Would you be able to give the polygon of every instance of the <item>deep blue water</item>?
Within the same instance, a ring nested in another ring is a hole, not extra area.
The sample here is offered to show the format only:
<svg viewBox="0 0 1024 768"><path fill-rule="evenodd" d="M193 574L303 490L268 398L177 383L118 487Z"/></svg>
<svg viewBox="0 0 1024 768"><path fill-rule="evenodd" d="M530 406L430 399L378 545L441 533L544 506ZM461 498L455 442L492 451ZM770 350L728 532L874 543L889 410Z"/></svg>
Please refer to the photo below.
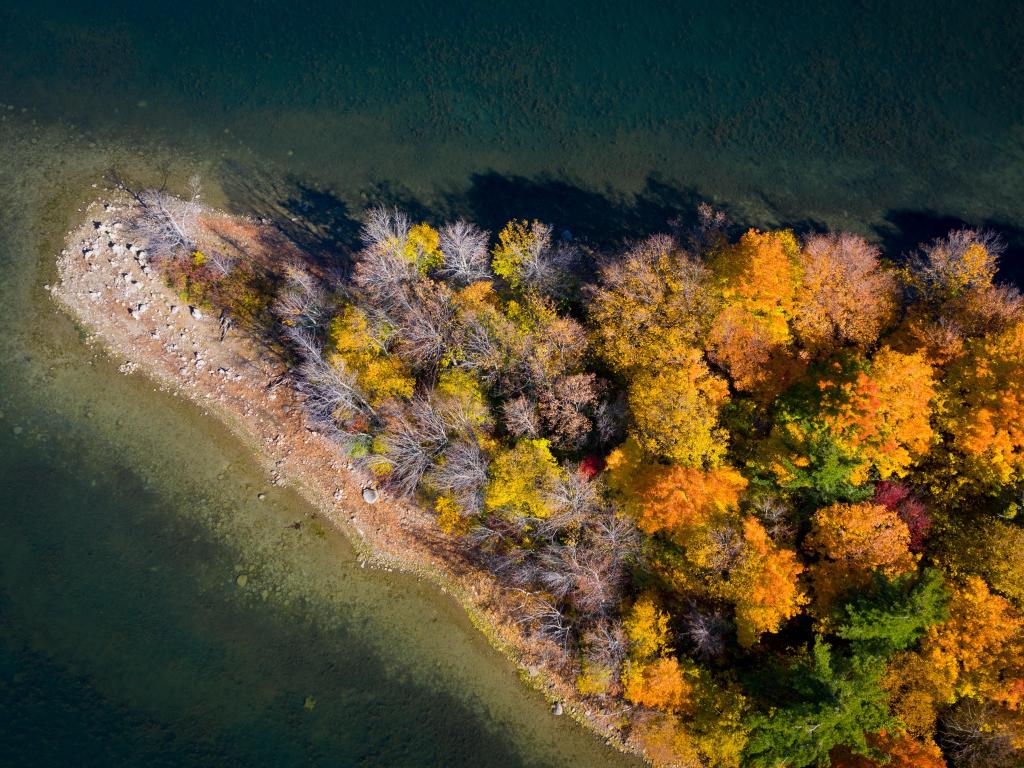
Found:
<svg viewBox="0 0 1024 768"><path fill-rule="evenodd" d="M878 239L893 255L960 222L994 225L1009 239L1011 272L1024 254L1024 6L1008 2L674 3L446 2L64 2L0 3L0 535L0 765L448 765L617 765L625 762L565 720L555 720L445 597L417 581L361 570L344 542L318 530L301 501L273 489L264 504L253 501L267 480L230 436L137 378L125 378L55 310L44 291L62 235L111 167L141 182L175 184L199 171L211 202L280 217L311 247L332 254L354 243L360 209L375 199L399 203L424 216L466 215L492 228L511 216L545 218L602 246L690 216L698 199L712 200L740 224L850 228Z"/></svg>

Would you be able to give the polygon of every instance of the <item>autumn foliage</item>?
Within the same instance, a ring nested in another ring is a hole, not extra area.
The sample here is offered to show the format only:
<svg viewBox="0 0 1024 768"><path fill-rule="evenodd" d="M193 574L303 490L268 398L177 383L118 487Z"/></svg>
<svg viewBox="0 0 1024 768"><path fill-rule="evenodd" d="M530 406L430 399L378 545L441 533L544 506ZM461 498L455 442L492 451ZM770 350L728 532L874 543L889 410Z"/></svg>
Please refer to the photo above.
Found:
<svg viewBox="0 0 1024 768"><path fill-rule="evenodd" d="M462 220L437 227L385 208L369 211L352 271L343 278L311 264L239 266L214 274L222 255L193 248L164 258L164 274L178 289L260 323L262 339L286 362L310 423L365 480L433 515L431 545L467 574L490 573L498 588L488 593L529 642L524 662L562 678L626 740L658 763L716 768L810 766L923 768L1024 764L1024 495L1024 301L996 279L1001 243L988 234L964 229L924 245L899 268L854 234L730 229L722 216L702 205L697 229L643 239L617 254L600 252L547 223L515 219L494 236Z"/></svg>

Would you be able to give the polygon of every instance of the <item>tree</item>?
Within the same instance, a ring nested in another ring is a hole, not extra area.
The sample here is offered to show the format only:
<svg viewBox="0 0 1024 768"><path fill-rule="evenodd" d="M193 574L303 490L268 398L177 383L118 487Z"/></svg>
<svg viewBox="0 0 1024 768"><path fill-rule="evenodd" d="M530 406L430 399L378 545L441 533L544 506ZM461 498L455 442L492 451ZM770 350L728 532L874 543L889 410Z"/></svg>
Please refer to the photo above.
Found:
<svg viewBox="0 0 1024 768"><path fill-rule="evenodd" d="M941 575L933 569L925 569L917 578L907 575L891 578L876 572L872 589L858 594L838 612L834 634L859 646L866 654L883 655L915 645L929 627L947 619L949 598Z"/></svg>
<svg viewBox="0 0 1024 768"><path fill-rule="evenodd" d="M876 484L873 501L894 511L907 526L910 536L909 549L915 553L923 552L934 522L923 501L911 492L909 487L901 483L889 481L881 481Z"/></svg>
<svg viewBox="0 0 1024 768"><path fill-rule="evenodd" d="M539 400L539 412L554 445L565 450L578 450L583 447L589 437L593 427L592 418L595 406L603 386L594 373L581 373L557 377L551 387L541 392Z"/></svg>
<svg viewBox="0 0 1024 768"><path fill-rule="evenodd" d="M833 361L814 384L805 385L783 399L768 446L770 466L783 483L795 485L849 487L860 487L873 475L882 479L905 476L910 467L928 453L936 439L931 423L932 407L938 397L932 367L920 353L903 354L884 347L869 360L857 355Z"/></svg>
<svg viewBox="0 0 1024 768"><path fill-rule="evenodd" d="M942 716L939 739L944 751L954 768L1014 768L1021 765L1021 761L1024 756L1024 719L988 701L968 698L957 703Z"/></svg>
<svg viewBox="0 0 1024 768"><path fill-rule="evenodd" d="M669 633L669 615L659 608L652 596L644 595L635 601L623 623L623 627L628 643L630 658L639 661L648 661L658 656L671 652Z"/></svg>
<svg viewBox="0 0 1024 768"><path fill-rule="evenodd" d="M601 269L599 286L594 292L590 306L590 325L596 333L596 347L603 358L614 370L623 373L657 365L664 351L695 345L702 339L715 312L717 300L709 284L710 272L668 236L655 236L639 243L623 256L612 261Z"/></svg>
<svg viewBox="0 0 1024 768"><path fill-rule="evenodd" d="M1005 332L970 343L968 353L962 361L951 368L944 382L949 398L949 412L944 424L952 439L954 472L959 471L975 486L990 492L1002 486L1019 483L1024 479L1024 358L1024 323L1017 323Z"/></svg>
<svg viewBox="0 0 1024 768"><path fill-rule="evenodd" d="M348 305L328 325L328 345L325 357L332 364L353 372L359 385L367 394L368 401L373 405L379 405L390 398L409 398L413 392L415 381L399 360L388 354L388 346L392 336L391 328L383 327L374 328L368 321L365 313L356 306Z"/></svg>
<svg viewBox="0 0 1024 768"><path fill-rule="evenodd" d="M693 689L692 681L695 671L691 668L684 669L670 647L669 626L669 615L660 610L651 595L644 595L634 603L622 624L628 643L628 659L623 669L622 680L625 697L632 702L649 708L672 712L680 711L688 705Z"/></svg>
<svg viewBox="0 0 1024 768"><path fill-rule="evenodd" d="M789 323L794 318L795 294L800 272L797 241L790 231L764 233L749 229L735 245L725 247L712 254L711 265L722 300L722 310L715 319L707 338L709 358L728 372L737 390L754 392L768 401L799 375L802 366L790 351L792 336Z"/></svg>
<svg viewBox="0 0 1024 768"><path fill-rule="evenodd" d="M200 178L194 175L189 181L190 192L187 198L179 198L163 190L147 190L136 192L117 179L118 186L128 191L138 205L129 224L133 238L144 243L147 250L154 262L168 262L195 251L200 219L204 211L200 198Z"/></svg>
<svg viewBox="0 0 1024 768"><path fill-rule="evenodd" d="M747 739L747 728L743 720L747 703L743 695L733 686L719 686L705 670L698 670L693 678L694 691L689 708L682 714L643 715L637 719L629 739L642 747L647 758L655 765L710 766L717 768L740 768Z"/></svg>
<svg viewBox="0 0 1024 768"><path fill-rule="evenodd" d="M933 671L933 686L937 700L951 701L955 698L969 696L996 698L1007 695L1007 688L1018 681L1024 637L1024 622L1007 600L991 592L983 580L977 577L969 577L963 585L955 590L949 608L950 617L945 621L929 627L921 647L921 654Z"/></svg>
<svg viewBox="0 0 1024 768"><path fill-rule="evenodd" d="M767 331L777 343L786 344L790 338L789 322L793 317L796 293L800 278L799 244L791 231L762 232L752 229L746 232L735 245L726 247L711 256L710 265L727 306L735 303L767 321Z"/></svg>
<svg viewBox="0 0 1024 768"><path fill-rule="evenodd" d="M906 734L883 732L869 736L868 743L879 756L877 760L865 755L852 753L847 747L839 747L833 750L830 756L832 768L880 768L884 766L891 768L947 768L946 763L937 745L932 741L919 741Z"/></svg>
<svg viewBox="0 0 1024 768"><path fill-rule="evenodd" d="M543 518L549 515L552 509L548 496L564 473L550 451L548 440L541 439L520 439L512 449L502 449L496 454L490 467L490 479L485 492L484 505L488 511L499 511L509 515Z"/></svg>
<svg viewBox="0 0 1024 768"><path fill-rule="evenodd" d="M891 729L896 725L886 706L885 696L879 684L884 667L879 659L868 657L836 658L831 647L818 636L815 640L811 656L794 667L790 700L777 709L754 716L750 721L751 731L745 754L745 765L757 768L820 766L826 768L830 765L830 753L837 747L846 747L854 754L872 755L873 751L867 734Z"/></svg>
<svg viewBox="0 0 1024 768"><path fill-rule="evenodd" d="M726 383L710 372L697 349L682 350L679 357L656 370L639 372L630 382L628 397L633 423L632 435L646 451L676 463L692 466L714 466L720 462L725 452L726 433L718 424L718 410L728 397Z"/></svg>
<svg viewBox="0 0 1024 768"><path fill-rule="evenodd" d="M943 567L956 577L981 576L993 590L1007 598L1020 610L1024 610L1024 558L1020 557L1024 549L1024 529L1014 521L1006 521L985 516L972 519L955 521L944 534L933 556L940 561Z"/></svg>
<svg viewBox="0 0 1024 768"><path fill-rule="evenodd" d="M487 248L489 234L473 225L460 220L442 227L439 234L439 246L443 259L439 272L444 278L461 285L466 285L491 278Z"/></svg>
<svg viewBox="0 0 1024 768"><path fill-rule="evenodd" d="M648 662L628 661L621 676L625 698L635 704L668 712L680 712L689 706L693 689L679 660L673 657L663 656Z"/></svg>
<svg viewBox="0 0 1024 768"><path fill-rule="evenodd" d="M891 658L885 681L893 710L912 734L922 736L932 731L938 711L965 697L1001 702L1009 706L1020 707L1024 684L1024 627L1020 616L1004 598L991 593L984 581L977 577L968 577L963 584L954 585L947 620L928 626L918 651L898 653Z"/></svg>
<svg viewBox="0 0 1024 768"><path fill-rule="evenodd" d="M849 590L860 589L870 585L873 572L879 572L891 578L915 569L916 559L909 551L909 529L896 513L881 505L868 502L853 504L836 503L818 510L813 516L811 530L804 543L805 548L820 559L810 567L815 597L815 612L822 621L826 620L837 598Z"/></svg>
<svg viewBox="0 0 1024 768"><path fill-rule="evenodd" d="M564 287L568 276L568 269L577 257L576 249L569 241L552 242L552 226L538 222L510 221L498 235L498 241L492 250L491 266L495 274L506 280L511 287L516 290L531 289L544 293L553 293Z"/></svg>
<svg viewBox="0 0 1024 768"><path fill-rule="evenodd" d="M716 318L707 338L707 347L709 358L728 373L736 390L753 394L760 400L768 402L801 376L806 366L794 353L788 342L789 336L778 337L776 318L757 314L742 304L734 303L726 306Z"/></svg>
<svg viewBox="0 0 1024 768"><path fill-rule="evenodd" d="M952 231L944 238L938 238L920 248L910 261L909 282L926 301L940 302L956 297L972 287L991 285L997 270L999 257L1005 246L998 237L990 232L966 229Z"/></svg>
<svg viewBox="0 0 1024 768"><path fill-rule="evenodd" d="M894 274L883 266L879 259L879 251L858 236L847 234L812 235L805 239L799 255L801 280L796 292L793 327L801 343L815 354L828 354L846 345L864 349L876 341L881 333L895 318L898 285Z"/></svg>
<svg viewBox="0 0 1024 768"><path fill-rule="evenodd" d="M778 631L783 622L797 615L807 599L799 587L798 578L803 569L794 552L777 546L768 536L764 528L756 518L748 517L743 524L743 547L740 561L723 588L726 597L734 602L736 609L737 637L741 646L748 647L756 643L763 633Z"/></svg>
<svg viewBox="0 0 1024 768"><path fill-rule="evenodd" d="M609 485L618 495L621 508L634 519L641 530L650 535L664 532L670 537L686 528L703 524L720 512L736 509L747 482L736 470L727 467L705 470L694 467L661 464L645 455L636 440L630 439L609 455L607 462Z"/></svg>

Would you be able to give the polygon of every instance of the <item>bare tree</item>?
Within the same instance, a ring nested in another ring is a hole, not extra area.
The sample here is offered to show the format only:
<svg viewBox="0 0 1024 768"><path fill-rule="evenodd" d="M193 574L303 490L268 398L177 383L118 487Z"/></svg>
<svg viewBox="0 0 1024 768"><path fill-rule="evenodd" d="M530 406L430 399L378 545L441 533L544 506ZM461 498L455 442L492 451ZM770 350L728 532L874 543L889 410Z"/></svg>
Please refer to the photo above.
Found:
<svg viewBox="0 0 1024 768"><path fill-rule="evenodd" d="M443 450L440 461L435 462L429 470L426 478L429 483L440 491L453 494L464 513L470 515L479 514L483 508L483 489L487 482L488 459L471 431L465 436L452 442Z"/></svg>
<svg viewBox="0 0 1024 768"><path fill-rule="evenodd" d="M304 397L304 407L310 421L336 438L351 437L352 433L341 426L356 414L362 414L372 418L376 415L373 409L357 387L355 374L346 370L342 365L333 365L324 360L320 346L308 328L296 326L284 326L284 332L302 361L293 371L296 381L296 388Z"/></svg>
<svg viewBox="0 0 1024 768"><path fill-rule="evenodd" d="M529 246L523 256L520 266L520 279L526 285L542 293L558 295L565 286L571 269L579 257L579 249L573 242L564 239L552 240L552 226L533 221L531 228L533 237L529 241Z"/></svg>
<svg viewBox="0 0 1024 768"><path fill-rule="evenodd" d="M716 608L703 608L696 603L692 602L683 617L681 634L690 646L694 656L706 661L719 658L724 654L726 639L732 631L732 624L722 611Z"/></svg>
<svg viewBox="0 0 1024 768"><path fill-rule="evenodd" d="M538 534L548 539L555 539L564 531L568 529L580 530L582 526L592 521L600 514L604 513L604 502L601 495L601 484L578 471L578 466L567 465L563 475L554 485L546 498L553 512L547 517L537 521Z"/></svg>
<svg viewBox="0 0 1024 768"><path fill-rule="evenodd" d="M136 192L119 180L119 185L133 197L138 207L130 224L133 236L143 242L155 261L173 259L184 253L194 252L199 218L203 210L200 200L200 181L198 176L193 176L189 183L189 196L183 199L170 194L162 189Z"/></svg>
<svg viewBox="0 0 1024 768"><path fill-rule="evenodd" d="M628 406L625 393L620 392L607 399L600 401L595 407L593 421L596 434L601 445L617 444L621 442L625 434Z"/></svg>
<svg viewBox="0 0 1024 768"><path fill-rule="evenodd" d="M1011 768L1021 765L1024 752L1016 747L1024 737L1024 729L1009 714L991 702L972 698L966 698L961 700L943 714L940 724L938 739L944 754L955 768Z"/></svg>
<svg viewBox="0 0 1024 768"><path fill-rule="evenodd" d="M391 490L402 496L411 496L432 464L440 457L450 442L448 425L443 416L427 397L416 397L406 411L397 411L389 421L385 437L386 448L385 455L392 467L386 478L386 483Z"/></svg>
<svg viewBox="0 0 1024 768"><path fill-rule="evenodd" d="M517 610L520 617L517 623L530 625L537 634L558 644L564 651L568 649L572 635L572 625L555 602L541 594L521 590L523 599Z"/></svg>
<svg viewBox="0 0 1024 768"><path fill-rule="evenodd" d="M401 249L407 239L410 228L410 223L407 214L395 208L389 209L379 205L367 211L364 225L361 232L361 239L367 249L392 251Z"/></svg>
<svg viewBox="0 0 1024 768"><path fill-rule="evenodd" d="M444 260L443 265L439 271L441 275L457 284L466 284L491 278L487 246L490 234L460 220L443 227L440 232L440 245Z"/></svg>
<svg viewBox="0 0 1024 768"><path fill-rule="evenodd" d="M712 548L708 558L710 568L723 574L727 573L733 569L737 564L743 551L743 541L739 532L729 524L712 529L707 537Z"/></svg>
<svg viewBox="0 0 1024 768"><path fill-rule="evenodd" d="M211 251L207 256L207 263L212 270L222 277L228 275L238 263L238 258L225 253L219 250Z"/></svg>
<svg viewBox="0 0 1024 768"><path fill-rule="evenodd" d="M368 301L376 308L393 317L400 317L407 313L411 306L409 288L416 280L418 276L414 265L388 248L366 248L360 253L353 277L355 285L363 291Z"/></svg>
<svg viewBox="0 0 1024 768"><path fill-rule="evenodd" d="M536 403L524 396L520 396L506 401L502 407L502 412L504 424L509 433L515 437L537 438L540 434L540 427Z"/></svg>
<svg viewBox="0 0 1024 768"><path fill-rule="evenodd" d="M291 267L286 270L286 283L276 298L273 307L273 311L286 327L307 329L315 336L324 326L330 318L328 294L319 282L305 270L299 267Z"/></svg>
<svg viewBox="0 0 1024 768"><path fill-rule="evenodd" d="M592 422L590 417L602 387L596 376L590 372L558 377L550 388L545 389L541 394L539 401L540 413L555 445L568 450L577 450L583 446L592 431Z"/></svg>
<svg viewBox="0 0 1024 768"><path fill-rule="evenodd" d="M639 533L633 520L613 510L609 510L593 520L589 533L592 545L600 548L610 553L618 566L624 566L636 560L640 546L640 538Z"/></svg>
<svg viewBox="0 0 1024 768"><path fill-rule="evenodd" d="M582 639L586 658L599 667L609 670L614 678L612 682L617 684L618 672L622 667L626 657L627 649L626 636L620 621L609 619L601 619L583 633Z"/></svg>
<svg viewBox="0 0 1024 768"><path fill-rule="evenodd" d="M434 291L416 290L414 299L409 301L400 316L396 350L404 360L417 369L428 369L437 367L455 345L453 334L456 312L449 292L441 285L434 284Z"/></svg>
<svg viewBox="0 0 1024 768"><path fill-rule="evenodd" d="M750 503L754 513L763 525L770 538L778 544L789 545L793 543L797 530L792 515L792 511L781 497L772 494L766 493L755 496Z"/></svg>

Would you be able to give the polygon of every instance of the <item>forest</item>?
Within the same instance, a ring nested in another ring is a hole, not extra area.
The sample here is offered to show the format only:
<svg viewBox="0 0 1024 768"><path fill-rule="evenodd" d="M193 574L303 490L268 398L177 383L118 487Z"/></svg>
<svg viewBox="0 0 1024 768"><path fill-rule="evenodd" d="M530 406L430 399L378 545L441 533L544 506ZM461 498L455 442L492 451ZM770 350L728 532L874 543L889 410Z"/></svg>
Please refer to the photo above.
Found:
<svg viewBox="0 0 1024 768"><path fill-rule="evenodd" d="M254 264L198 250L189 231L204 213L195 201L142 192L137 224L167 281L192 303L220 308L286 359L309 421L386 492L431 509L439 529L521 601L516 621L585 698L619 715L623 732L657 764L714 767L1011 768L1024 764L1024 530L1019 512L1024 486L1024 301L1016 288L996 281L1002 241L990 232L958 229L907 254L887 254L856 234L739 229L702 204L695 223L603 252L541 221L512 220L496 234L467 223L416 223L399 210L376 208L366 212L361 251L329 268L308 263Z"/></svg>

